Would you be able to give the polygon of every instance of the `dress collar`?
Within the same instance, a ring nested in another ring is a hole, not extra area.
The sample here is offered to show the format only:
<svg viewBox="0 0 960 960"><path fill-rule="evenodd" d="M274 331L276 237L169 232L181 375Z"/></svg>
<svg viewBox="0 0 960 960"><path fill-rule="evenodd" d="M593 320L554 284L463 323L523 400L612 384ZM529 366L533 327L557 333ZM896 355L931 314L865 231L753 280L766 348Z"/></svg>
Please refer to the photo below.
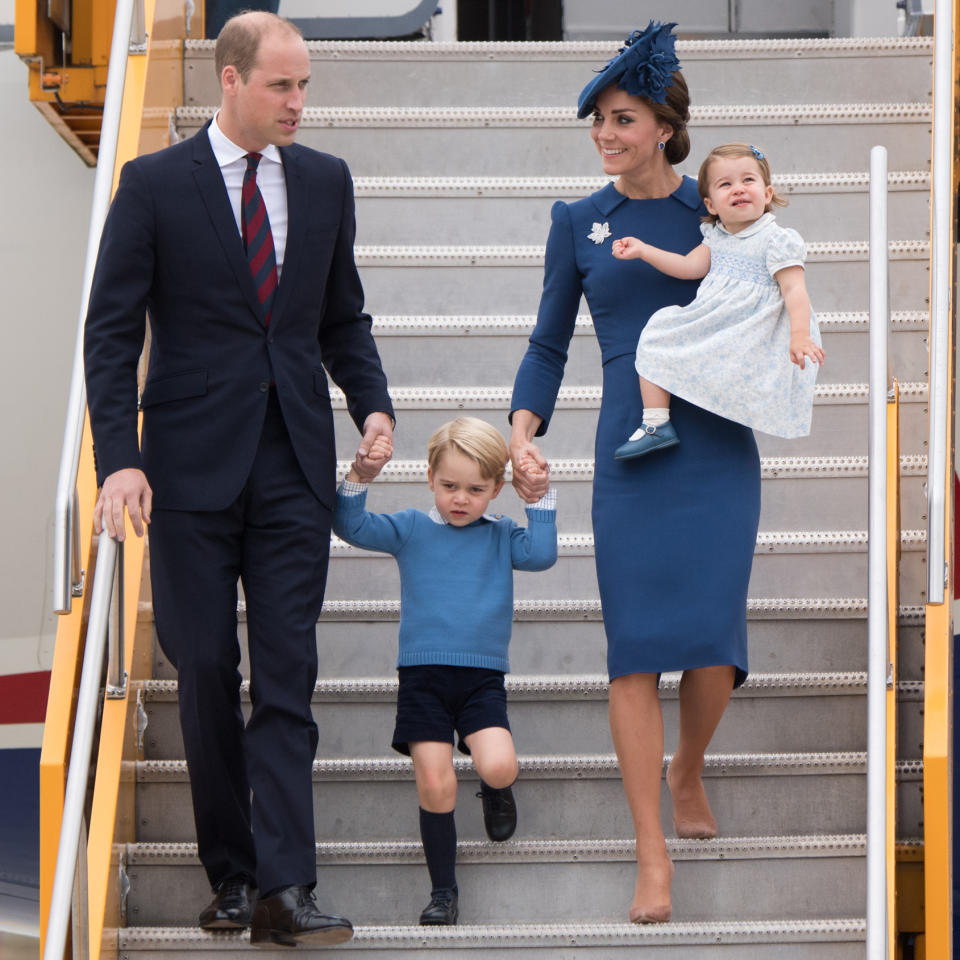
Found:
<svg viewBox="0 0 960 960"><path fill-rule="evenodd" d="M591 198L594 204L603 216L609 216L618 206L629 198L619 192L611 181L605 187L593 194ZM687 176L683 176L680 186L669 197L676 199L692 210L696 210L700 208L702 202L697 187L696 181Z"/></svg>
<svg viewBox="0 0 960 960"><path fill-rule="evenodd" d="M733 234L726 230L720 221L717 221L716 226L721 232L729 236L739 238L746 238L754 235L774 222L776 218L774 214L767 212L752 224L737 233Z"/></svg>

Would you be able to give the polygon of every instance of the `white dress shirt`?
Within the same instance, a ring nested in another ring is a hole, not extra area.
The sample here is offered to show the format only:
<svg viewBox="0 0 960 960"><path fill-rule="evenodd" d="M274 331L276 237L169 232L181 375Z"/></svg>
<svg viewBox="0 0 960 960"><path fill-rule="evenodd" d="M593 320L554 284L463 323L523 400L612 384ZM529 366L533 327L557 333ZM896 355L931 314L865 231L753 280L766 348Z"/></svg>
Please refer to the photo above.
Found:
<svg viewBox="0 0 960 960"><path fill-rule="evenodd" d="M257 182L266 207L274 243L278 280L282 271L288 222L287 199L283 163L277 146L269 144L261 152L262 158L258 166ZM208 129L209 140L223 177L235 218L239 235L241 231L241 196L243 179L247 165L245 157L248 152L231 141L219 128L219 110Z"/></svg>

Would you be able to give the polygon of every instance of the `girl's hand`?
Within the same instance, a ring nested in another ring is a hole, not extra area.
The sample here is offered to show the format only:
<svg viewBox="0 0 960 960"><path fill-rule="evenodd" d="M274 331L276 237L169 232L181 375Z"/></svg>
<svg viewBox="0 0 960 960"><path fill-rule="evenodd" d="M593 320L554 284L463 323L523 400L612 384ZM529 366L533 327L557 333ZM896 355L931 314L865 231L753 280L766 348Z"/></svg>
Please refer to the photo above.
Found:
<svg viewBox="0 0 960 960"><path fill-rule="evenodd" d="M527 503L536 503L546 492L549 486L549 465L535 444L527 440L511 440L510 453L513 470L512 483L518 495Z"/></svg>
<svg viewBox="0 0 960 960"><path fill-rule="evenodd" d="M641 250L644 245L643 242L633 237L628 236L618 239L613 242L612 248L613 256L618 259L636 259L641 257Z"/></svg>
<svg viewBox="0 0 960 960"><path fill-rule="evenodd" d="M798 365L801 369L805 369L805 358L808 357L812 360L822 365L825 358L824 350L812 340L809 335L796 334L791 337L789 350L792 362Z"/></svg>

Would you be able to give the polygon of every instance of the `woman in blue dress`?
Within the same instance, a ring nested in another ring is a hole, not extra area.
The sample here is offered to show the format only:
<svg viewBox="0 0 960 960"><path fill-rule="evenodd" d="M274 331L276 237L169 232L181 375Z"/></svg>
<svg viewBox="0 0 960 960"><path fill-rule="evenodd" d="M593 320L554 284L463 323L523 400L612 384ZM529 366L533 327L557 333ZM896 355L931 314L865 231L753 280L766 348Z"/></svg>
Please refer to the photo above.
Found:
<svg viewBox="0 0 960 960"><path fill-rule="evenodd" d="M671 919L670 887L673 871L660 821L659 807L663 754L663 723L658 691L659 674L680 670L678 746L666 773L678 838L716 837L717 829L701 779L705 752L733 691L747 674L746 603L760 510L760 463L752 430L675 398L671 414L684 442L653 457L617 462L613 451L642 419L642 401L634 367L635 344L649 316L661 307L693 300L698 282L668 278L641 260L619 261L611 255L612 240L629 235L683 255L701 243L700 222L705 213L695 182L673 170L688 155L689 96L674 53L673 25L652 24L635 34L580 95L577 115L594 117L591 130L605 172L617 180L577 203L555 203L547 245L544 287L535 329L517 375L511 406L511 451L516 489L528 502L539 498L544 481L523 468L531 460L543 469L547 463L533 440L548 431L582 294L589 307L602 355L603 395L595 444L593 519L596 564L608 650L610 727L636 832L637 880L629 915L632 922L661 922Z"/></svg>

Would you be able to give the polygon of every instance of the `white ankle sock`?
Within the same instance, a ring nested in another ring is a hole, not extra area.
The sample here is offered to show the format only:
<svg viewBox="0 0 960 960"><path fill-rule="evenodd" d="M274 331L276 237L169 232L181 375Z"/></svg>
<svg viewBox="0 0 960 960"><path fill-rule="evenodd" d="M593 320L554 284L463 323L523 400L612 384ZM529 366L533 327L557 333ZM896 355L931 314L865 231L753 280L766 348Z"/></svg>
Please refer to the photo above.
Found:
<svg viewBox="0 0 960 960"><path fill-rule="evenodd" d="M629 441L634 441L640 439L647 432L644 427L651 427L655 428L669 422L669 408L645 408L642 421L643 425L628 438Z"/></svg>
<svg viewBox="0 0 960 960"><path fill-rule="evenodd" d="M670 412L669 408L646 408L644 412L642 421L644 425L655 427L663 424L669 421L670 417Z"/></svg>

